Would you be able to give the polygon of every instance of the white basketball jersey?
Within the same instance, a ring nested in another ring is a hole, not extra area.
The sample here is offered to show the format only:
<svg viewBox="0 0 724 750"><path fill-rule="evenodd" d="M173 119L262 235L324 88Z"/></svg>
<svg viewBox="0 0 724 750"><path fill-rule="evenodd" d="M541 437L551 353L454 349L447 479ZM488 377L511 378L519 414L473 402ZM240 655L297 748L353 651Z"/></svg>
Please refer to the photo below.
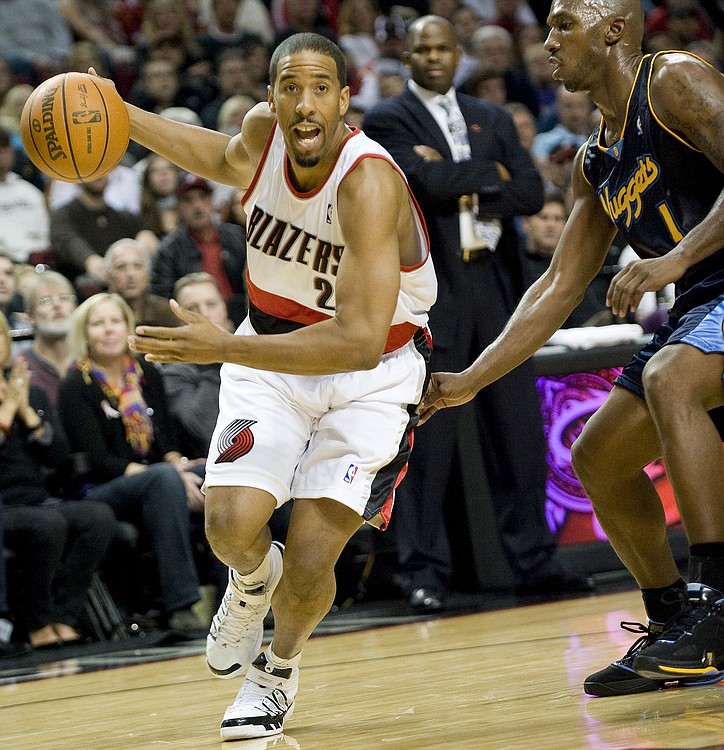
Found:
<svg viewBox="0 0 724 750"><path fill-rule="evenodd" d="M268 143L254 177L242 201L247 217L247 277L251 320L258 333L282 332L333 317L335 312L335 280L346 243L338 219L338 190L341 182L363 158L383 158L408 182L387 151L357 129L345 138L334 168L324 183L308 193L297 192L289 179L287 157L282 132L275 123ZM414 267L402 267L398 299L385 351L391 351L407 343L416 330L426 325L429 309L436 299L437 284L429 250L429 244L422 215L410 191L422 261ZM368 200L374 200L374 196L363 196Z"/></svg>

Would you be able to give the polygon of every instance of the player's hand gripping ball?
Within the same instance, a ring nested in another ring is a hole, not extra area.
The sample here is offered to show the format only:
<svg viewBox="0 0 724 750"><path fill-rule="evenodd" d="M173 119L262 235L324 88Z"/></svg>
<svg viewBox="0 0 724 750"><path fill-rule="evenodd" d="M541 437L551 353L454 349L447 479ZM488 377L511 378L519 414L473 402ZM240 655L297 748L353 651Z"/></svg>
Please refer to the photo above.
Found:
<svg viewBox="0 0 724 750"><path fill-rule="evenodd" d="M110 81L89 74L70 72L60 74L45 81L36 88L25 104L21 117L21 138L27 153L32 162L49 177L66 182L79 183L95 180L113 169L120 162L129 144L130 122L125 104Z"/></svg>

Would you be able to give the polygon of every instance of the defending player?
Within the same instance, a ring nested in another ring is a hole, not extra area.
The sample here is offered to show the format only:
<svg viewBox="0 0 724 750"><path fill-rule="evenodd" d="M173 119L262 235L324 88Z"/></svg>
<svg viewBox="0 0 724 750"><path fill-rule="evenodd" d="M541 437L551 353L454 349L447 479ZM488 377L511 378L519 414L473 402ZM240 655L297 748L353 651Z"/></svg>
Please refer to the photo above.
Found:
<svg viewBox="0 0 724 750"><path fill-rule="evenodd" d="M298 34L283 42L271 57L269 101L251 110L238 137L172 123L130 106L132 138L190 171L215 181L248 187L243 203L247 212L249 316L234 336L218 329L201 316L172 306L187 325L178 329L139 328L131 346L156 361L223 362L219 417L205 474L207 535L216 554L232 568L228 589L207 639L207 660L213 673L224 678L248 674L220 726L223 739L279 734L293 709L302 647L333 602L335 588L334 565L345 544L364 520L383 527L389 518L393 493L409 455L414 409L425 389L429 350L424 324L437 290L423 222L402 174L382 148L343 123L349 100L343 56L334 44L315 34ZM267 522L276 506L295 498L284 552L271 538ZM260 654L264 618L271 603L275 621L274 641Z"/></svg>
<svg viewBox="0 0 724 750"><path fill-rule="evenodd" d="M575 158L573 185L575 204L547 273L528 290L500 337L462 374L437 373L420 410L424 420L441 407L463 404L482 388L530 357L565 320L602 264L617 228L642 257L621 270L611 283L606 302L618 316L635 310L643 294L676 282L678 293L667 322L624 370L606 402L592 418L572 448L573 465L616 552L640 585L648 620L643 636L621 660L590 676L583 687L591 695L617 695L658 689L671 684L720 679L724 664L724 460L720 435L723 424L715 408L724 404L722 373L724 366L724 210L723 187L724 78L707 64L682 51L642 56L643 13L637 0L554 0L548 19L551 30L546 41L554 77L572 91L587 91L603 115L601 123ZM663 507L643 467L663 454L690 543L689 587L687 591L668 545Z"/></svg>

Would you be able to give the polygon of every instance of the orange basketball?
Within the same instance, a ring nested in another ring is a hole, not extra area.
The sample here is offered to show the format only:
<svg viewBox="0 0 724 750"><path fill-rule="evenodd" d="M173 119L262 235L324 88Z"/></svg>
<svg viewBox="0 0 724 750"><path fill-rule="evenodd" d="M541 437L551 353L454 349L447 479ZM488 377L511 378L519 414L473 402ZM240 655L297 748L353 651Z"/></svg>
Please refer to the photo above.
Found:
<svg viewBox="0 0 724 750"><path fill-rule="evenodd" d="M21 117L21 135L23 144L30 159L39 169L52 178L68 182L78 183L91 181L104 175L117 165L126 151L129 141L130 125L128 113L123 100L109 81L87 74L71 72L58 75L45 81L35 89L25 104Z"/></svg>

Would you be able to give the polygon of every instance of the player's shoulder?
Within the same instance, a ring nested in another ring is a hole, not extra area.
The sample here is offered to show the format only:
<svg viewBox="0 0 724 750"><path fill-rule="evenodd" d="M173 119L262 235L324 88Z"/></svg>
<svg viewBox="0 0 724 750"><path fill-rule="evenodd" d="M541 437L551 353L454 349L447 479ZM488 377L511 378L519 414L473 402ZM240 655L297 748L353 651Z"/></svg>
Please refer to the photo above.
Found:
<svg viewBox="0 0 724 750"><path fill-rule="evenodd" d="M274 123L276 119L267 102L260 102L251 109L244 118L242 125L241 136L242 140L247 151L263 149L265 146Z"/></svg>
<svg viewBox="0 0 724 750"><path fill-rule="evenodd" d="M707 79L722 79L722 74L711 65L695 55L687 51L663 51L655 55L652 64L650 90L652 94L666 96L678 96L685 95L696 88L698 82Z"/></svg>
<svg viewBox="0 0 724 750"><path fill-rule="evenodd" d="M382 151L366 153L356 160L352 168L342 176L339 188L339 199L351 199L358 203L360 195L366 196L373 202L388 199L402 189L404 182L399 170L389 156Z"/></svg>
<svg viewBox="0 0 724 750"><path fill-rule="evenodd" d="M653 59L648 95L653 109L657 117L669 128L676 131L703 107L707 109L718 108L724 91L724 76L711 65L690 53L682 51L660 52Z"/></svg>

